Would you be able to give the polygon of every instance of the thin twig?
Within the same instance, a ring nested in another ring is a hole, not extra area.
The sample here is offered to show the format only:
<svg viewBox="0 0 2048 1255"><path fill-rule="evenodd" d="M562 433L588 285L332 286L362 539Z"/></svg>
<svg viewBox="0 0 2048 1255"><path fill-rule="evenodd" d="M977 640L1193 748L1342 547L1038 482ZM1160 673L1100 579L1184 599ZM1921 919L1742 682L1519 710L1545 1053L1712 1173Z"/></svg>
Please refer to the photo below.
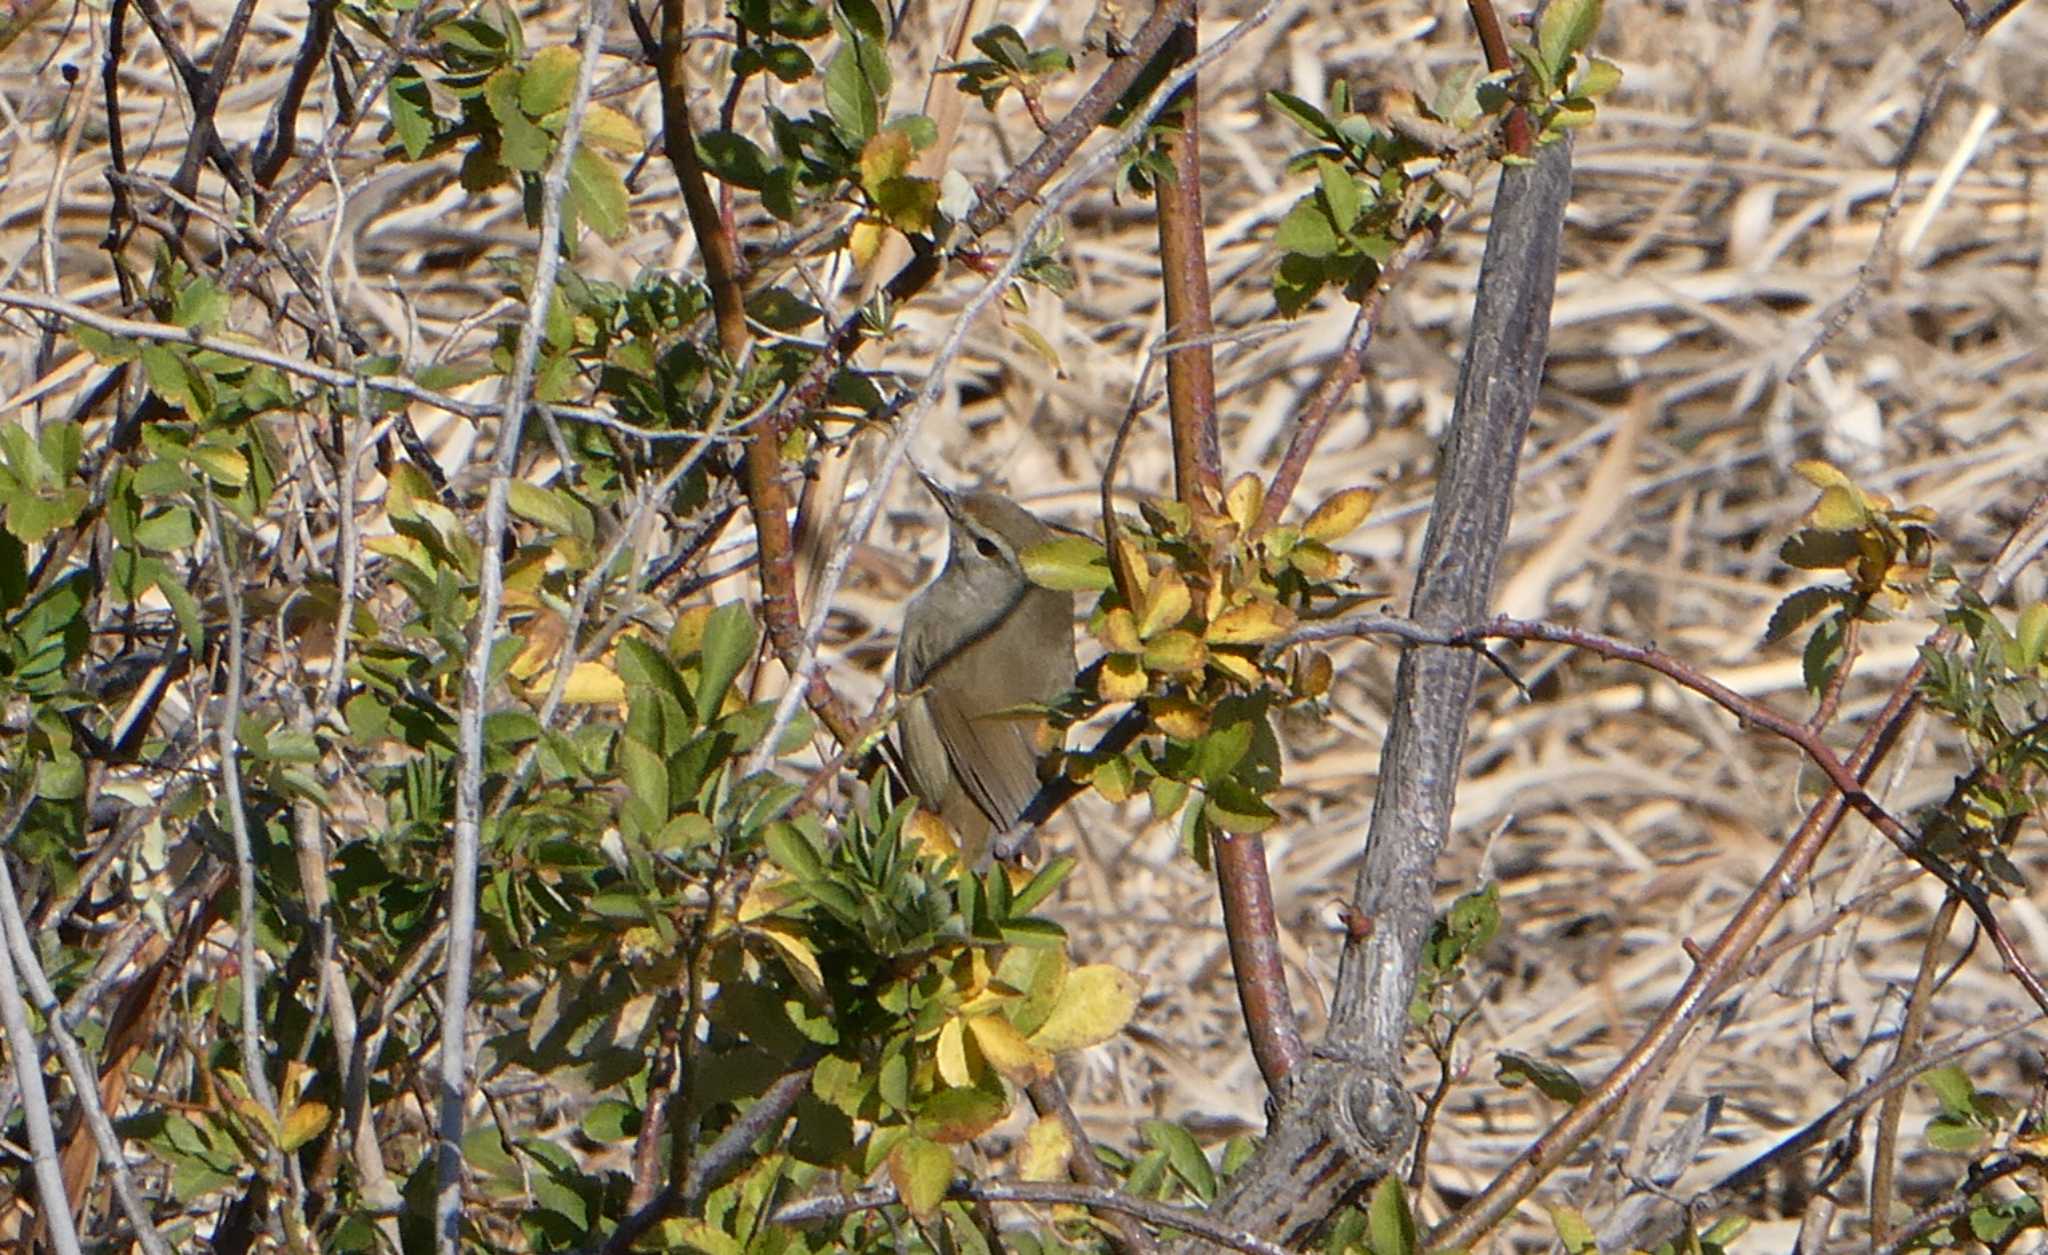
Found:
<svg viewBox="0 0 2048 1255"><path fill-rule="evenodd" d="M80 1109L103 1163L109 1168L114 1195L136 1238L150 1255L170 1255L140 1200L119 1139L101 1099L98 1074L67 1022L67 1016L41 968L21 913L16 888L4 857L0 857L0 925L5 931L5 945L0 947L0 958L11 957L11 970L0 973L9 995L13 997L17 971L30 994L70 1078ZM34 794L26 793L5 827L10 837ZM18 1075L36 1081L23 1089L42 1092L40 1067L16 1070ZM69 1208L60 1184L57 1207L68 1215Z"/></svg>
<svg viewBox="0 0 2048 1255"><path fill-rule="evenodd" d="M63 1184L39 1050L20 991L10 945L0 945L0 1016L8 1039L12 1067L19 1080L32 1157L32 1169L45 1228L58 1255L79 1255L80 1247ZM11 846L13 835L34 796L25 791L10 809L6 840L0 846ZM19 914L10 879L5 889L11 912Z"/></svg>
<svg viewBox="0 0 2048 1255"><path fill-rule="evenodd" d="M597 0L585 14L579 33L581 51L578 72L556 151L544 176L536 264L528 311L504 394L480 537L481 568L470 652L464 666L458 733L458 769L443 1002L435 1218L436 1245L443 1255L455 1255L461 1245L463 1134L469 1085L467 1023L475 933L485 751L483 729L492 676L491 662L501 631L498 621L503 595L503 538L508 523L508 485L517 471L524 416L560 263L562 207L611 7L610 0Z"/></svg>
<svg viewBox="0 0 2048 1255"><path fill-rule="evenodd" d="M0 307L15 307L52 313L113 336L184 345L263 365L337 389L361 388L397 395L468 419L487 418L498 412L503 402L468 401L424 387L402 376L368 376L317 364L250 341L204 335L185 328L104 314L73 302L34 293L0 289ZM556 416L596 425L648 443L738 439L739 433L708 437L699 431L650 429L635 425L592 407L552 403L550 409Z"/></svg>
<svg viewBox="0 0 2048 1255"><path fill-rule="evenodd" d="M1288 1249L1251 1233L1218 1224L1199 1211L1081 1185L1059 1183L989 1182L955 1181L946 1192L948 1198L972 1202L1071 1205L1132 1215L1159 1229L1177 1229L1246 1255L1288 1255ZM893 1186L876 1186L843 1195L823 1196L782 1207L770 1216L775 1223L796 1225L838 1219L854 1212L888 1206L900 1201Z"/></svg>
<svg viewBox="0 0 2048 1255"><path fill-rule="evenodd" d="M221 597L227 612L225 695L216 733L220 764L222 799L235 851L238 901L237 944L241 1016L239 1035L242 1065L249 1091L275 1122L278 1109L264 1063L260 994L261 982L255 941L256 882L254 858L239 767L239 731L245 691L245 626L239 579L229 552L231 541L212 493L200 496L213 539L212 554Z"/></svg>

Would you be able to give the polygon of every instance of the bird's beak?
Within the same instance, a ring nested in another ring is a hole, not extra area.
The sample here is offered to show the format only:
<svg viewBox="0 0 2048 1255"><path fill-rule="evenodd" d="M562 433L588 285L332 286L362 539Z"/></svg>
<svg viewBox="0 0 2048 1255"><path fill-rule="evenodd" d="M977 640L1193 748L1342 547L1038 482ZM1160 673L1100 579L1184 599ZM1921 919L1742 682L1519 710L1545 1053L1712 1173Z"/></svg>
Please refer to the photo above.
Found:
<svg viewBox="0 0 2048 1255"><path fill-rule="evenodd" d="M920 481L939 503L949 518L958 519L960 511L960 495L943 486L921 468L913 467L915 473Z"/></svg>

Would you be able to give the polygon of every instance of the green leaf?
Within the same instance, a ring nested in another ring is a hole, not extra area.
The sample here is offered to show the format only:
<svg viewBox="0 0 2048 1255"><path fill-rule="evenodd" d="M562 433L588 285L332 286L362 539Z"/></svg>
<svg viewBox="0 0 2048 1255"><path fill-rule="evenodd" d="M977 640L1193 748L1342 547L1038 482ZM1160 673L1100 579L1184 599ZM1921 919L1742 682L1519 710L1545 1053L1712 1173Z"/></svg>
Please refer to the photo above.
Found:
<svg viewBox="0 0 2048 1255"><path fill-rule="evenodd" d="M1415 1255L1420 1249L1420 1239L1397 1173L1389 1173L1381 1178L1374 1188L1368 1211L1370 1245L1373 1255Z"/></svg>
<svg viewBox="0 0 2048 1255"><path fill-rule="evenodd" d="M659 753L629 735L620 739L617 746L617 768L633 799L646 809L650 826L658 825L669 816L669 777L667 765Z"/></svg>
<svg viewBox="0 0 2048 1255"><path fill-rule="evenodd" d="M197 536L196 522L191 511L183 506L173 506L144 517L136 525L133 535L135 542L143 547L161 552L178 550L193 543Z"/></svg>
<svg viewBox="0 0 2048 1255"><path fill-rule="evenodd" d="M1357 182L1348 170L1327 158L1319 156L1316 160L1320 188L1335 226L1340 230L1347 231L1357 222L1362 203Z"/></svg>
<svg viewBox="0 0 2048 1255"><path fill-rule="evenodd" d="M1276 247L1286 253L1321 259L1336 252L1341 241L1327 211L1312 197L1303 197L1284 217L1276 230L1274 241Z"/></svg>
<svg viewBox="0 0 2048 1255"><path fill-rule="evenodd" d="M537 51L521 77L519 87L519 103L522 111L532 118L540 118L566 107L570 102L579 67L579 55L574 48L567 46L551 46Z"/></svg>
<svg viewBox="0 0 2048 1255"><path fill-rule="evenodd" d="M6 525L8 532L25 544L39 543L55 531L77 521L90 499L84 487L74 487L49 497L24 492L10 497L6 503Z"/></svg>
<svg viewBox="0 0 2048 1255"><path fill-rule="evenodd" d="M888 31L881 11L872 0L837 0L836 5L838 12L850 28L868 41L878 44L888 38Z"/></svg>
<svg viewBox="0 0 2048 1255"><path fill-rule="evenodd" d="M173 302L169 320L173 325L205 333L217 331L224 321L228 310L228 297L208 279L200 275L179 290Z"/></svg>
<svg viewBox="0 0 2048 1255"><path fill-rule="evenodd" d="M749 318L773 330L787 334L795 333L817 321L823 316L823 310L803 300L784 288L777 286L762 289L749 295L746 300L746 311Z"/></svg>
<svg viewBox="0 0 2048 1255"><path fill-rule="evenodd" d="M1568 1255L1600 1255L1595 1232L1579 1211L1569 1207L1554 1206L1549 1209L1551 1221L1560 1241Z"/></svg>
<svg viewBox="0 0 2048 1255"><path fill-rule="evenodd" d="M1504 1087L1511 1089L1531 1085L1546 1097L1562 1102L1575 1103L1584 1095L1583 1085L1568 1069L1517 1051L1503 1050L1497 1056L1496 1080Z"/></svg>
<svg viewBox="0 0 2048 1255"><path fill-rule="evenodd" d="M151 386L166 403L186 410L196 417L203 417L204 408L200 403L200 390L183 355L171 347L161 344L145 344L140 351L140 359Z"/></svg>
<svg viewBox="0 0 2048 1255"><path fill-rule="evenodd" d="M1989 1131L1981 1126L1943 1114L1930 1120L1925 1135L1930 1146L1943 1152L1970 1154L1985 1146L1989 1138Z"/></svg>
<svg viewBox="0 0 2048 1255"><path fill-rule="evenodd" d="M1327 143L1341 143L1343 138L1325 113L1301 98L1283 91L1270 91L1267 96L1268 103L1312 137Z"/></svg>
<svg viewBox="0 0 2048 1255"><path fill-rule="evenodd" d="M759 192L766 186L774 168L759 147L746 137L730 130L719 130L706 133L698 141L699 149L709 170L722 181L749 190Z"/></svg>
<svg viewBox="0 0 2048 1255"><path fill-rule="evenodd" d="M864 145L880 128L880 100L886 98L890 86L886 60L867 40L856 38L844 43L828 65L825 76L825 95L828 112L835 123L857 146Z"/></svg>
<svg viewBox="0 0 2048 1255"><path fill-rule="evenodd" d="M721 605L713 611L704 628L701 671L696 697L699 717L707 723L717 718L733 680L754 652L758 637L752 614L744 603L733 602Z"/></svg>
<svg viewBox="0 0 2048 1255"><path fill-rule="evenodd" d="M407 65L394 75L386 89L387 105L392 121L393 132L408 160L420 160L433 139L437 122L430 93L424 79Z"/></svg>
<svg viewBox="0 0 2048 1255"><path fill-rule="evenodd" d="M1846 628L1844 617L1834 616L1823 620L1811 635L1802 654L1802 677L1809 693L1818 696L1828 688L1836 670L1842 662Z"/></svg>
<svg viewBox="0 0 2048 1255"><path fill-rule="evenodd" d="M1612 62L1598 57L1589 57L1584 59L1584 69L1576 76L1572 86L1573 95L1591 100L1595 100L1610 93L1620 85L1623 75L1619 67Z"/></svg>
<svg viewBox="0 0 2048 1255"><path fill-rule="evenodd" d="M621 176L611 161L591 148L579 144L569 170L569 194L578 216L607 240L615 241L624 236L627 227L630 198Z"/></svg>
<svg viewBox="0 0 2048 1255"><path fill-rule="evenodd" d="M1775 609L1769 621L1763 643L1770 644L1784 639L1813 619L1834 606L1844 604L1848 596L1845 590L1824 586L1811 586L1794 592L1783 599Z"/></svg>
<svg viewBox="0 0 2048 1255"><path fill-rule="evenodd" d="M70 335L102 365L113 365L135 360L140 354L142 345L138 342L106 333L80 323L71 323Z"/></svg>
<svg viewBox="0 0 2048 1255"><path fill-rule="evenodd" d="M1140 1129L1150 1145L1166 1154L1169 1165L1194 1194L1205 1203L1214 1199L1217 1185L1215 1172L1195 1139L1181 1125L1165 1120L1153 1119L1141 1122Z"/></svg>
<svg viewBox="0 0 2048 1255"><path fill-rule="evenodd" d="M899 1197L912 1216L920 1221L928 1221L944 1198L954 1172L954 1154L948 1147L925 1138L912 1136L897 1144L888 1157L888 1171Z"/></svg>
<svg viewBox="0 0 2048 1255"><path fill-rule="evenodd" d="M515 514L560 536L572 536L576 534L574 514L555 491L524 480L514 479L507 484L507 504Z"/></svg>
<svg viewBox="0 0 2048 1255"><path fill-rule="evenodd" d="M1061 591L1104 591L1113 586L1113 579L1104 550L1098 542L1079 536L1063 536L1051 541L1028 547L1019 555L1027 577L1040 586Z"/></svg>
<svg viewBox="0 0 2048 1255"><path fill-rule="evenodd" d="M1975 1110L1975 1088L1967 1073L1958 1066L1951 1065L1927 1071L1918 1079L1935 1094L1945 1113L1965 1118L1972 1116Z"/></svg>
<svg viewBox="0 0 2048 1255"><path fill-rule="evenodd" d="M778 822L768 826L763 833L763 842L770 859L799 880L824 881L827 875L823 859L816 846L798 823Z"/></svg>
<svg viewBox="0 0 2048 1255"><path fill-rule="evenodd" d="M2013 669L2022 671L2031 670L2039 666L2048 647L2048 602L2037 602L2025 609L2018 618L2015 633L2016 655Z"/></svg>
<svg viewBox="0 0 2048 1255"><path fill-rule="evenodd" d="M1561 75L1568 58L1585 47L1597 32L1602 17L1602 0L1554 0L1544 11L1539 24L1537 42L1540 57L1553 82Z"/></svg>

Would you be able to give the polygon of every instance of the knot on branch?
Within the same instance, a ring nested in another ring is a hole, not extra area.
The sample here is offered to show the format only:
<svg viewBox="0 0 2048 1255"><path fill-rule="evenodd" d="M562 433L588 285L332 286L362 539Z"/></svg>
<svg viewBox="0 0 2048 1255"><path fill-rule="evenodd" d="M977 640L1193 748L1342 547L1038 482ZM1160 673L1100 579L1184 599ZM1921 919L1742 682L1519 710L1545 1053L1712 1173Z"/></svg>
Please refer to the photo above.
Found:
<svg viewBox="0 0 2048 1255"><path fill-rule="evenodd" d="M1330 1108L1329 1130L1356 1162L1382 1168L1396 1161L1412 1143L1417 1123L1412 1099L1398 1080L1356 1071L1342 1081L1338 1102Z"/></svg>

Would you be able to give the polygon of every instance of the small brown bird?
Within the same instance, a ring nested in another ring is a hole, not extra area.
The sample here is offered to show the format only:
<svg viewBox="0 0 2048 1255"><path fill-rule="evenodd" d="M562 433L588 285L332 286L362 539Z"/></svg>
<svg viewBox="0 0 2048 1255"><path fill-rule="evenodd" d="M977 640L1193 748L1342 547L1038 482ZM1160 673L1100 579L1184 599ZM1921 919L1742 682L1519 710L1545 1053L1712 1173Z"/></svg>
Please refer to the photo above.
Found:
<svg viewBox="0 0 2048 1255"><path fill-rule="evenodd" d="M1018 558L1020 551L1056 537L1055 529L995 492L951 492L919 473L950 519L950 546L946 565L935 580L911 600L905 612L894 682L905 703L898 721L898 744L913 793L952 828L966 865L986 867L993 838L1012 829L1039 787L1039 719L1017 714L1017 707L1049 704L1074 685L1073 595L1031 584Z"/></svg>

